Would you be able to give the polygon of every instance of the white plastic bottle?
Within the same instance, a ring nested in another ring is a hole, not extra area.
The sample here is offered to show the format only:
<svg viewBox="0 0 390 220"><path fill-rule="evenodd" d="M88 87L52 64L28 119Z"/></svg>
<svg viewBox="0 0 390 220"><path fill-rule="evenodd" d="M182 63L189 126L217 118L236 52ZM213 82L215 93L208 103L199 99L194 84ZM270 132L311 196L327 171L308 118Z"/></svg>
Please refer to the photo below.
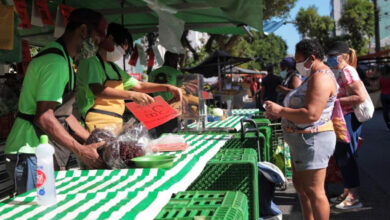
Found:
<svg viewBox="0 0 390 220"><path fill-rule="evenodd" d="M56 192L54 174L54 167L53 160L54 148L48 142L48 136L43 134L40 138L40 144L37 148L35 152L37 159L37 203L40 205L51 205L56 203Z"/></svg>

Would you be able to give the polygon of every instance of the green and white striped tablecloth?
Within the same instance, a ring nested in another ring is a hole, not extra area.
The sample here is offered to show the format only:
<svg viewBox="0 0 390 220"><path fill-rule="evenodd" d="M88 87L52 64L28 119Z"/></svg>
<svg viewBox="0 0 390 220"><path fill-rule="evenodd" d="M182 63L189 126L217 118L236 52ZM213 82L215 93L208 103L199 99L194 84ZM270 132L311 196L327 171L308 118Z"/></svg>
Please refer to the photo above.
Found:
<svg viewBox="0 0 390 220"><path fill-rule="evenodd" d="M185 190L200 174L207 163L231 137L230 135L183 135L190 146L187 150L179 153L169 153L177 156L172 168L166 170L162 169L133 169L111 170L95 170L83 171L77 170L56 172L57 204L52 206L37 206L36 201L36 190L30 191L14 198L0 203L0 219L81 219L153 219L168 202L172 194Z"/></svg>
<svg viewBox="0 0 390 220"><path fill-rule="evenodd" d="M260 112L259 109L232 109L232 115L235 116L245 116L258 114Z"/></svg>
<svg viewBox="0 0 390 220"><path fill-rule="evenodd" d="M226 119L221 121L210 122L206 123L206 128L225 128L229 127L234 128L238 131L242 130L241 129L241 127L240 120L245 117L243 116L231 116ZM194 128L196 127L196 123L193 123L187 126L190 128Z"/></svg>

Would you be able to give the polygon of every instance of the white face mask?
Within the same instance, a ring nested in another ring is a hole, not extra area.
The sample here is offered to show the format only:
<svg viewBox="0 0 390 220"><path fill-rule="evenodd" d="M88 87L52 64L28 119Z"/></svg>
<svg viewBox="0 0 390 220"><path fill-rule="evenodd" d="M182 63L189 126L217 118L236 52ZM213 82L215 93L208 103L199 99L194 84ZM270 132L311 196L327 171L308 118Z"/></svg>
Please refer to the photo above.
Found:
<svg viewBox="0 0 390 220"><path fill-rule="evenodd" d="M119 60L124 56L125 52L121 46L117 45L116 46L115 44L114 49L112 52L107 52L107 60L111 62L115 62Z"/></svg>
<svg viewBox="0 0 390 220"><path fill-rule="evenodd" d="M283 70L280 72L280 76L284 79L286 78L287 74L287 70Z"/></svg>
<svg viewBox="0 0 390 220"><path fill-rule="evenodd" d="M297 63L296 64L296 68L299 73L304 77L308 77L311 73L311 69L313 65L313 62L309 68L307 68L303 65L309 60L310 57L308 57L305 61Z"/></svg>

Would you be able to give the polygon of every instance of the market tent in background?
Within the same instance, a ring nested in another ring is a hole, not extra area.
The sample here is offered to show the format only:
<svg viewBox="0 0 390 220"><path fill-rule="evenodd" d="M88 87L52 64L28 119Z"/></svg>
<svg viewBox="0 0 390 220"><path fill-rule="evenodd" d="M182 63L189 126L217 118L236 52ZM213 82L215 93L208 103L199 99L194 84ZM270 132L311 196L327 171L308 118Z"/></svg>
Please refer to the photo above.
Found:
<svg viewBox="0 0 390 220"><path fill-rule="evenodd" d="M194 67L182 69L184 71L192 73L199 73L203 75L205 77L211 77L216 76L221 77L221 74L223 74L223 68L227 66L231 67L239 65L250 61L254 59L251 58L237 57L229 55L229 54L224 51L216 51L202 62L198 65Z"/></svg>

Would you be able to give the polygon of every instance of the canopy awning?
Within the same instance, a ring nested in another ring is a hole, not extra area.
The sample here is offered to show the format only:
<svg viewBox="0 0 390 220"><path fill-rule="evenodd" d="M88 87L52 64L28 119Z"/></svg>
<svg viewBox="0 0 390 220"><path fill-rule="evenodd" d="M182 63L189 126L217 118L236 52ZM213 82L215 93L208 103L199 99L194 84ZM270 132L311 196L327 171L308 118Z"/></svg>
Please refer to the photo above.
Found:
<svg viewBox="0 0 390 220"><path fill-rule="evenodd" d="M247 25L262 31L262 0L163 0L123 0L123 5L120 5L122 1L116 0L68 0L63 2L69 6L76 8L90 8L101 12L109 22L123 23L125 27L129 29L132 33L146 33L158 30L159 20L157 13L151 9L153 5L158 8L163 8L185 22L185 29L189 29L204 32L219 34L241 34L245 33L244 26ZM47 43L47 39L54 39L53 34L54 28L51 26L40 27L32 25L31 29L20 29L21 36L28 39L32 44L43 44ZM56 0L54 1L48 1L48 6L53 19L55 18L58 5L63 1ZM30 14L31 10L32 0L26 0ZM46 35L46 38L36 37Z"/></svg>

